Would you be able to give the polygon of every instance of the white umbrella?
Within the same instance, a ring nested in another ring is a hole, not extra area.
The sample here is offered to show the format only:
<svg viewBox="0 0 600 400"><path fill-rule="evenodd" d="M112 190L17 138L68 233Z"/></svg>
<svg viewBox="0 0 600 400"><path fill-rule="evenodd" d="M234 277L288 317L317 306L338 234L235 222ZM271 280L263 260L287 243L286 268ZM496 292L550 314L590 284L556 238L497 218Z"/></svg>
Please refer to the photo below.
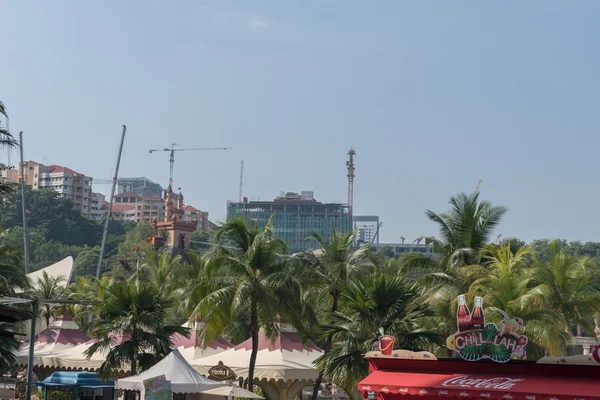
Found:
<svg viewBox="0 0 600 400"><path fill-rule="evenodd" d="M251 398L260 399L265 399L261 396L249 391L237 386L231 385L212 389L209 389L201 392L202 394L222 396L233 397Z"/></svg>

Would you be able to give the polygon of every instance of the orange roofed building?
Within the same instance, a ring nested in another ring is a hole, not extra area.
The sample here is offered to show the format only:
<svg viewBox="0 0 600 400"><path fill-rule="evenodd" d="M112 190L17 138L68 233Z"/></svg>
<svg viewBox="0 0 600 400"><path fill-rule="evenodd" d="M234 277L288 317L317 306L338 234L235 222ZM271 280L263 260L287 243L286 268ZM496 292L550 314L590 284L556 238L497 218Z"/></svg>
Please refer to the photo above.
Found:
<svg viewBox="0 0 600 400"><path fill-rule="evenodd" d="M171 185L168 188L165 192L165 216L164 221L160 222L156 219L153 220L154 229L159 233L163 232L166 233L165 245L171 248L188 249L190 246L190 241L192 237L192 233L198 229L198 222L195 220L189 220L188 222L184 219L185 213L183 200L183 196L180 192L175 206L173 199L174 196Z"/></svg>

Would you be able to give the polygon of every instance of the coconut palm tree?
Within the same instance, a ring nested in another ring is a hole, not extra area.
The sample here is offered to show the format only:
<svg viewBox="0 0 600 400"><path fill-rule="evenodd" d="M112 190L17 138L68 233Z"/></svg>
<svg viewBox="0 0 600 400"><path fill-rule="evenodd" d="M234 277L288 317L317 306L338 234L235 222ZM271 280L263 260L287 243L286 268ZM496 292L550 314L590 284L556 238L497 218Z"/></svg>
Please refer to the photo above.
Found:
<svg viewBox="0 0 600 400"><path fill-rule="evenodd" d="M600 313L600 274L597 266L592 258L569 255L562 251L559 241L554 240L550 244L546 262L541 263L535 270L535 281L539 283L534 292L540 297L542 304L556 311L561 316L560 320L565 330L570 331L572 326L583 327L589 334L593 334L594 328L591 323L595 314Z"/></svg>
<svg viewBox="0 0 600 400"><path fill-rule="evenodd" d="M102 302L107 298L108 294L107 288L114 282L108 275L103 275L100 279L93 276L87 276L77 277L74 283L68 287L68 296L73 299L81 301L82 303L70 305L75 317L80 327L85 331L89 331L93 319L100 316L97 315L98 309L90 304Z"/></svg>
<svg viewBox="0 0 600 400"><path fill-rule="evenodd" d="M433 245L435 256L431 256L419 253L411 254L402 257L403 268L422 276L421 283L442 302L448 302L455 298L458 294L467 292L471 284L477 279L481 278L485 271L478 267L480 259L480 251L489 245L495 229L506 212L505 208L501 206L495 206L487 201L480 201L478 192L468 195L463 193L451 198L449 202L452 208L449 212L438 214L430 210L426 210L427 217L438 225L440 239L432 238L427 238L425 243Z"/></svg>
<svg viewBox="0 0 600 400"><path fill-rule="evenodd" d="M319 234L315 232L306 240L315 240L321 248L315 251L309 251L299 254L298 258L308 266L303 278L304 282L309 284L313 293L318 294L323 301L320 307L321 311L334 314L338 311L340 297L350 279L356 274L367 269L371 269L375 267L371 259L368 255L368 244L357 249L355 245L356 231L347 233L343 235L336 229L332 229L332 240L328 242ZM325 371L321 369L315 383L312 396L312 400L316 399ZM332 335L328 335L325 339L323 350L326 354L330 351L332 344Z"/></svg>
<svg viewBox="0 0 600 400"><path fill-rule="evenodd" d="M46 271L43 271L42 277L37 279L37 280L34 284L34 290L29 293L30 297L38 300L45 299L60 299L66 297L67 293L65 286L65 278L61 275L54 277L49 276ZM41 303L39 310L39 316L45 319L46 325L47 327L49 325L51 319L63 306L55 304Z"/></svg>
<svg viewBox="0 0 600 400"><path fill-rule="evenodd" d="M141 275L145 275L147 280L156 284L159 284L167 290L171 290L175 285L177 277L182 266L182 257L179 255L175 255L167 251L149 251L146 255L144 264L140 267L141 271L136 271L133 275L131 279L144 279Z"/></svg>
<svg viewBox="0 0 600 400"><path fill-rule="evenodd" d="M248 387L252 392L254 385L254 371L258 348L259 330L263 330L266 336L272 338L279 334L275 316L279 313L298 326L300 307L300 285L296 278L291 274L285 259L282 255L286 250L285 244L274 236L270 220L262 230L256 224L249 227L245 220L235 218L228 221L215 232L216 245L206 254L207 269L203 272L198 267L199 277L188 290L188 310L193 307L192 318L202 317L208 327L201 332L201 340L207 343L223 332L237 315L243 313L247 315L252 342L252 350L249 364Z"/></svg>
<svg viewBox="0 0 600 400"><path fill-rule="evenodd" d="M6 323L0 322L0 374L5 373L3 372L15 365L16 361L15 355L21 345L20 341L14 338L13 329L13 325Z"/></svg>
<svg viewBox="0 0 600 400"><path fill-rule="evenodd" d="M499 323L504 317L503 311L511 317L521 317L524 322L523 332L530 339L526 349L530 357L541 357L548 352L554 355L559 355L564 353L568 341L571 335L564 330L564 324L560 324L561 318L560 312L547 306L544 300L540 301L540 292L538 288L536 269L532 266L534 258L534 250L528 246L520 248L514 253L509 242L501 246L492 245L484 252L483 259L488 271L486 276L474 282L471 289L470 296L479 295L483 297L487 321Z"/></svg>
<svg viewBox="0 0 600 400"><path fill-rule="evenodd" d="M98 340L86 352L86 356L90 357L97 352L107 353L106 359L99 369L99 373L104 377L115 376L121 370L129 370L134 375L150 367L169 353L173 345L172 338L174 334L180 334L189 338L189 328L164 324L168 314L176 306L173 298L159 287L143 282L120 281L111 283L107 286L105 298L95 304L93 313L97 316L93 321L92 338Z"/></svg>
<svg viewBox="0 0 600 400"><path fill-rule="evenodd" d="M421 328L425 319L433 316L434 312L428 303L420 302L421 288L416 284L412 284L403 278L376 271L374 274L360 274L353 278L340 292L339 311L327 316L335 323L322 325L320 332L324 336L333 339L331 349L316 361L318 368L323 371L326 377L343 389L352 397L356 397L356 387L359 380L368 374L368 361L362 356L372 349L373 344L383 332L396 338L395 347L411 350L429 349L434 344L441 344L444 339L438 332L428 331Z"/></svg>
<svg viewBox="0 0 600 400"><path fill-rule="evenodd" d="M30 289L30 282L25 273L25 269L23 263L22 253L14 249L9 245L0 245L0 271L3 271L0 275L0 296L11 294L17 289L24 291Z"/></svg>

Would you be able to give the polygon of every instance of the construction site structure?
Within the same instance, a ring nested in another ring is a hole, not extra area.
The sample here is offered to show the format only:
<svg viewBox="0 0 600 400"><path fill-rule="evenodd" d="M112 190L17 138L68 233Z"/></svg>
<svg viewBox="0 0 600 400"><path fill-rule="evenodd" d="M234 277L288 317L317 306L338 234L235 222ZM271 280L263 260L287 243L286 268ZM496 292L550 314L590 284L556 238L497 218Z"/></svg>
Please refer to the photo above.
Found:
<svg viewBox="0 0 600 400"><path fill-rule="evenodd" d="M313 232L317 232L327 241L331 241L334 228L342 235L353 230L353 222L346 204L338 203L323 203L315 200L312 191L303 191L299 193L291 192L284 193L271 201L249 201L245 198L240 202L227 202L227 218L239 217L246 220L253 224L257 223L262 228L271 220L275 236L286 243L291 253L320 248L320 244L313 240L306 240Z"/></svg>
<svg viewBox="0 0 600 400"><path fill-rule="evenodd" d="M174 181L173 178L174 174L174 163L175 159L174 156L176 151L195 151L218 150L228 150L232 148L228 147L224 147L204 148L192 148L176 149L177 143L172 143L171 148L155 149L150 149L148 153L159 152L170 152L170 157L169 159L170 165L169 184L172 185Z"/></svg>
<svg viewBox="0 0 600 400"><path fill-rule="evenodd" d="M117 193L119 194L129 192L135 193L137 195L142 198L150 196L162 196L164 191L160 184L158 184L145 177L125 177L123 178L118 178L117 183ZM106 184L112 184L114 180L104 179L93 179L93 185Z"/></svg>
<svg viewBox="0 0 600 400"><path fill-rule="evenodd" d="M354 156L356 153L354 149L350 148L349 152L348 150L349 159L346 163L347 168L348 186L348 209L351 216L353 215L353 205L354 179L355 175Z"/></svg>

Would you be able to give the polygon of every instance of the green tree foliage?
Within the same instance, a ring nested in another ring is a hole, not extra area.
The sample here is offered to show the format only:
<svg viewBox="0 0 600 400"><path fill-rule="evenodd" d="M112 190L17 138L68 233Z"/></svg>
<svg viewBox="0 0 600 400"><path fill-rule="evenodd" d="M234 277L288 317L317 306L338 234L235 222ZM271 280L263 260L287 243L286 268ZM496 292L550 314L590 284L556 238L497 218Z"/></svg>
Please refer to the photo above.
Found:
<svg viewBox="0 0 600 400"><path fill-rule="evenodd" d="M70 200L61 198L59 194L50 189L34 190L26 188L27 195L28 225L32 230L36 230L48 241L53 240L68 245L82 246L86 244L91 245L96 245L101 237L102 228L98 223L74 210ZM22 225L22 214L21 197L20 191L9 196L0 215L0 226L4 228L11 228Z"/></svg>
<svg viewBox="0 0 600 400"><path fill-rule="evenodd" d="M74 264L74 274L77 276L86 276L95 274L99 258L100 246L91 247L85 244L80 250L75 259Z"/></svg>
<svg viewBox="0 0 600 400"><path fill-rule="evenodd" d="M0 245L0 296L5 296L13 294L15 290L26 290L30 288L30 284L29 280L25 274L22 253L13 247L6 244Z"/></svg>
<svg viewBox="0 0 600 400"><path fill-rule="evenodd" d="M310 251L299 254L298 258L308 266L307 271L308 280L314 293L320 294L324 303L318 307L321 315L326 315L325 313L336 313L338 309L340 296L352 276L363 269L374 266L367 256L368 244L357 249L355 248L356 231L341 235L335 228L332 233L332 240L328 242L316 232L311 235L310 239L317 241L321 248L315 252ZM321 369L314 385L312 399L315 400L325 371ZM324 351L328 353L332 345L332 334L324 341Z"/></svg>
<svg viewBox="0 0 600 400"><path fill-rule="evenodd" d="M97 340L85 353L89 357L98 352L106 355L106 359L98 371L102 377L116 377L120 371L129 371L133 375L143 371L151 366L170 353L173 344L172 337L176 333L189 337L189 330L180 326L165 324L168 314L176 305L174 298L159 287L146 283L136 283L132 281L123 281L119 282L111 282L107 285L102 301L97 301L91 312L95 315L91 336Z"/></svg>
<svg viewBox="0 0 600 400"><path fill-rule="evenodd" d="M187 288L186 292L195 299L202 298L197 305L187 300L188 307L193 308L192 315L201 317L207 322L207 328L201 334L201 339L208 344L218 335L222 334L229 324L240 314L248 315L252 343L253 347L249 363L248 388L253 391L254 383L254 370L258 348L259 330L263 329L267 337L273 338L279 333L275 316L279 313L299 325L299 310L300 286L281 256L286 249L285 244L274 237L270 220L264 229L259 229L257 225L249 227L243 219L231 219L216 231L215 239L222 244L215 245L208 255L209 270L204 274L209 277L199 284L192 282L193 287Z"/></svg>
<svg viewBox="0 0 600 400"><path fill-rule="evenodd" d="M15 365L16 359L15 355L22 343L13 336L14 329L14 325L2 322L0 322L0 374L4 373L8 369Z"/></svg>
<svg viewBox="0 0 600 400"><path fill-rule="evenodd" d="M355 394L358 381L368 374L368 362L363 355L370 350L380 335L380 330L396 338L398 348L417 351L431 348L432 344L441 344L445 339L439 332L423 330L424 319L433 316L434 312L430 304L420 301L421 288L397 276L392 276L377 270L374 274L359 274L348 282L343 288L340 294L339 312L329 313L328 319L333 322L323 326L321 330L322 336L333 339L332 348L315 362L329 380L334 382L351 395Z"/></svg>

